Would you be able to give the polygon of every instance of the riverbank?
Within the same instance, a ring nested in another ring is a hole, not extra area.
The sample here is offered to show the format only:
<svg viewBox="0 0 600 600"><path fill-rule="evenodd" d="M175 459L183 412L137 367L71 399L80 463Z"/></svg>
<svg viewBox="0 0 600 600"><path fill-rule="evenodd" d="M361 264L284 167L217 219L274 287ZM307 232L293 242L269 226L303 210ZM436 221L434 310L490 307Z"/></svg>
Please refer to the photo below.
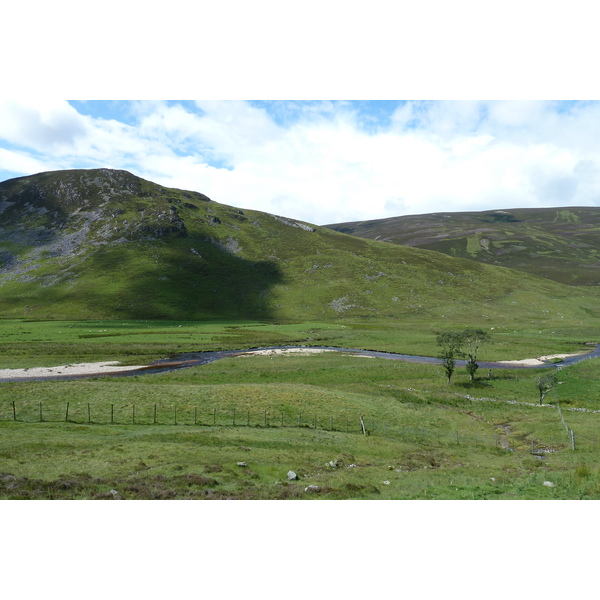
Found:
<svg viewBox="0 0 600 600"><path fill-rule="evenodd" d="M150 365L119 366L119 361L111 361L69 364L51 367L39 367L20 369L0 369L0 382L13 382L33 380L45 380L105 376L123 376L153 372L161 372L200 365L226 357L275 356L290 355L301 356L329 352L343 352L359 358L381 358L412 362L440 363L439 358L342 348L328 347L272 347L235 351L209 352L184 355L178 358L156 362ZM487 368L537 368L552 365L551 360L556 359L572 364L582 359L599 355L600 346L593 351L550 355L535 358L509 361L488 362L480 361L480 366ZM465 361L456 361L460 364Z"/></svg>
<svg viewBox="0 0 600 600"><path fill-rule="evenodd" d="M543 356L536 358L508 361L498 361L498 364L517 366L542 366L547 365L547 363L555 359L559 359L563 361L567 359L586 355L590 352L577 352L579 353L565 354L558 354Z"/></svg>
<svg viewBox="0 0 600 600"><path fill-rule="evenodd" d="M20 369L6 369L0 370L0 380L29 379L47 378L71 376L91 376L124 373L146 368L143 366L119 366L119 361L104 361L106 362L77 363L51 367L40 367Z"/></svg>

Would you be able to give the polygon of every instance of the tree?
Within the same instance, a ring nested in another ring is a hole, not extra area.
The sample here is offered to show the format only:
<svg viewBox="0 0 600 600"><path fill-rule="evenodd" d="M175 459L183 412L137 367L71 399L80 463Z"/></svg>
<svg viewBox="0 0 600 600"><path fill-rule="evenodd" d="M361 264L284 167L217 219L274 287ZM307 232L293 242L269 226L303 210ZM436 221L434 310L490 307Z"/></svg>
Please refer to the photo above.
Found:
<svg viewBox="0 0 600 600"><path fill-rule="evenodd" d="M551 373L545 375L538 378L537 383L537 387L539 391L539 400L540 406L543 402L543 400L547 393L557 385L557 377L555 373Z"/></svg>
<svg viewBox="0 0 600 600"><path fill-rule="evenodd" d="M466 359L466 369L469 374L471 383L474 379L475 373L479 367L476 361L479 348L482 344L490 341L491 337L489 334L480 329L474 329L468 328L461 334L462 340L461 350Z"/></svg>
<svg viewBox="0 0 600 600"><path fill-rule="evenodd" d="M455 368L455 357L461 355L462 334L453 332L448 332L437 335L437 344L441 347L440 356L449 384L451 383L451 378Z"/></svg>

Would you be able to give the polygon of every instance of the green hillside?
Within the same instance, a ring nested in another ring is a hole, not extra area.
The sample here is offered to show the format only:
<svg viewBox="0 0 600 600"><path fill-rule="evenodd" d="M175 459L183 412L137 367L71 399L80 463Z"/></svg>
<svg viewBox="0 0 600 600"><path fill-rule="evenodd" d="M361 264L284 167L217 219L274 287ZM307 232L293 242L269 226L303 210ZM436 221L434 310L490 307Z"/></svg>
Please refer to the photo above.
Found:
<svg viewBox="0 0 600 600"><path fill-rule="evenodd" d="M438 320L501 323L521 319L544 323L550 318L579 325L598 315L597 289L569 287L541 278L440 253L356 237L274 215L222 205L201 194L163 187L122 171L99 169L51 172L9 180L0 184L0 316L6 318L69 319L180 319L237 318L322 321L366 318L403 319L421 316Z"/></svg>
<svg viewBox="0 0 600 600"><path fill-rule="evenodd" d="M332 229L365 238L379 240L407 246L433 250L455 257L467 258L488 264L502 266L541 276L570 285L599 285L600 279L600 207L570 207L566 208L548 208L518 209L472 212L439 213L398 217L368 221L343 223L328 225Z"/></svg>

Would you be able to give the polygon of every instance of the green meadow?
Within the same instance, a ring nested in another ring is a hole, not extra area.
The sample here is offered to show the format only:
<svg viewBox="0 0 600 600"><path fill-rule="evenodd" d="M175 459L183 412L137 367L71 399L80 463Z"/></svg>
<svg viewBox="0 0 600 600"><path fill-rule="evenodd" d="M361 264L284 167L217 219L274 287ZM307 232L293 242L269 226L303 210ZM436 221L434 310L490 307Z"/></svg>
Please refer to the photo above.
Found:
<svg viewBox="0 0 600 600"><path fill-rule="evenodd" d="M558 384L539 405L536 381L551 369L480 369L472 384L464 368L457 368L450 386L440 366L363 357L334 352L306 355L249 355L225 358L206 365L169 372L115 378L101 377L61 381L0 382L0 497L7 499L224 499L596 499L600 497L600 414L598 358L558 370ZM437 356L437 321L415 318L410 324L367 320L305 323L245 321L0 321L0 368L18 368L116 360L124 364L142 364L188 352L245 349L278 345L329 346ZM480 348L479 361L523 359L542 355L586 351L599 332L572 321L559 327L541 329L526 323L488 328L493 341ZM560 416L557 405L575 437L575 450ZM288 480L288 471L294 471L299 479Z"/></svg>
<svg viewBox="0 0 600 600"><path fill-rule="evenodd" d="M383 319L343 320L335 322L284 322L240 320L188 321L116 320L75 321L0 320L0 368L15 368L62 365L66 363L117 360L125 364L136 364L188 352L241 349L282 345L332 346L430 356L438 354L435 337L438 332L463 328L473 325L467 319L445 322L415 316L407 322ZM536 323L524 318L508 325L487 326L479 320L475 325L491 332L493 343L485 347L481 360L517 360L542 355L586 351L586 345L600 337L600 327L575 319L549 329L545 323Z"/></svg>

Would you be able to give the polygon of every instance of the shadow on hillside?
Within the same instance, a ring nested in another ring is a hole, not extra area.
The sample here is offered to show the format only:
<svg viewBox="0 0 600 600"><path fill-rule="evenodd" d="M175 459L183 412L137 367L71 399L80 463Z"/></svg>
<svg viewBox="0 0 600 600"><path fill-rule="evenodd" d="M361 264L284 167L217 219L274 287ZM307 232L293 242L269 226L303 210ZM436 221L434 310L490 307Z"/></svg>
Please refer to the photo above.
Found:
<svg viewBox="0 0 600 600"><path fill-rule="evenodd" d="M234 318L270 319L273 315L268 294L274 285L283 282L282 272L276 263L268 261L248 261L200 237L187 236L183 238L137 244L125 244L100 251L85 261L82 275L89 280L87 273L96 273L93 290L77 287L68 295L79 304L83 302L101 314L110 314L117 318L179 319ZM82 294L90 297L76 298Z"/></svg>

